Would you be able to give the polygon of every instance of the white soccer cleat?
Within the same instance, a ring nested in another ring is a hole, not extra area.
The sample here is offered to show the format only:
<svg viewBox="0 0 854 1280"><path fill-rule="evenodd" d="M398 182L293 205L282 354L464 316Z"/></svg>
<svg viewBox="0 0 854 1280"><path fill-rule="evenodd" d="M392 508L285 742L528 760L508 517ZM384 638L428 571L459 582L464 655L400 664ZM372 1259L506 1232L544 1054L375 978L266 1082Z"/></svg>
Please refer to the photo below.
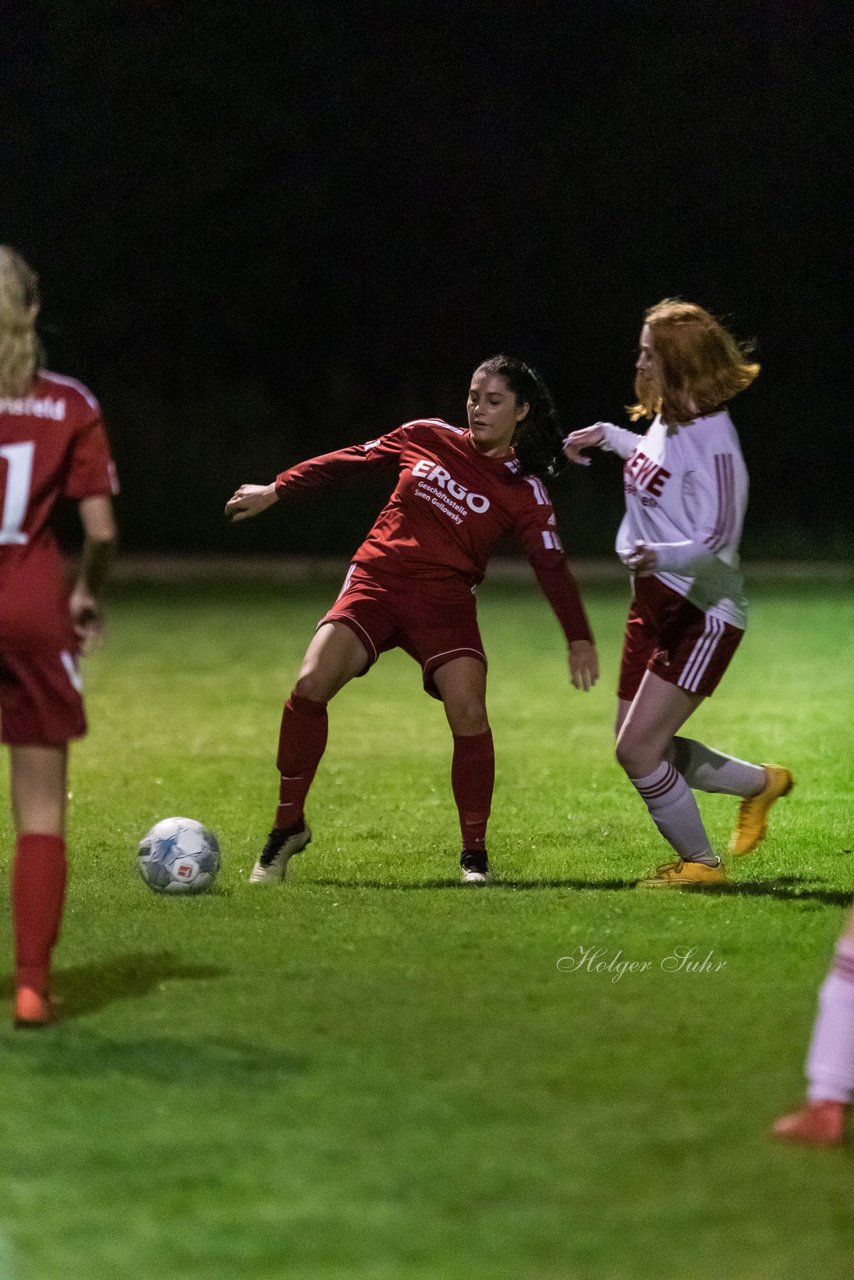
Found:
<svg viewBox="0 0 854 1280"><path fill-rule="evenodd" d="M300 852L311 842L312 836L309 826L305 824L301 829L288 835L275 828L270 832L263 850L252 871L248 882L255 884L278 884L285 880L289 859Z"/></svg>
<svg viewBox="0 0 854 1280"><path fill-rule="evenodd" d="M461 874L462 882L466 884L475 884L482 885L488 883L491 878L491 873L486 850L463 850L460 857Z"/></svg>

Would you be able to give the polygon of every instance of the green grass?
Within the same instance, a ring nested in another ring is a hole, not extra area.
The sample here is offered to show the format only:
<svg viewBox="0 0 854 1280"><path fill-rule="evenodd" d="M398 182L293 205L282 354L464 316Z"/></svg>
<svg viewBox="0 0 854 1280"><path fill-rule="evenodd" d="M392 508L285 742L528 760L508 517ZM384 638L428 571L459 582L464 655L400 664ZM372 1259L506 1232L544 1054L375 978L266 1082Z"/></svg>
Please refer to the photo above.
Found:
<svg viewBox="0 0 854 1280"><path fill-rule="evenodd" d="M854 1268L852 1156L777 1147L764 1136L770 1120L803 1093L802 1064L818 992L854 886L850 766L852 593L841 586L756 587L750 632L721 689L691 723L695 736L750 758L780 760L795 769L797 790L777 807L764 852L735 866L730 889L707 895L636 894L632 883L660 859L663 845L611 756L613 693L626 599L615 587L586 592L603 659L603 683L588 696L569 689L558 628L533 588L488 586L480 602L499 767L489 850L501 883L483 891L457 885L458 832L449 787L449 737L440 706L422 694L416 665L394 653L332 705L330 745L309 803L315 838L284 889L249 888L244 881L273 815L278 714L313 626L335 589L250 584L116 589L108 646L87 664L91 737L73 749L70 896L55 978L66 1009L63 1024L36 1036L0 1031L0 1279L11 1280L679 1280L837 1280ZM216 828L226 857L215 891L199 899L167 900L148 893L133 868L136 841L156 819L183 812ZM649 966L633 973L561 972L557 962L585 947ZM715 842L725 843L736 802L705 796L701 803ZM667 972L662 963L677 947L712 956L713 972ZM3 817L4 873L12 840Z"/></svg>

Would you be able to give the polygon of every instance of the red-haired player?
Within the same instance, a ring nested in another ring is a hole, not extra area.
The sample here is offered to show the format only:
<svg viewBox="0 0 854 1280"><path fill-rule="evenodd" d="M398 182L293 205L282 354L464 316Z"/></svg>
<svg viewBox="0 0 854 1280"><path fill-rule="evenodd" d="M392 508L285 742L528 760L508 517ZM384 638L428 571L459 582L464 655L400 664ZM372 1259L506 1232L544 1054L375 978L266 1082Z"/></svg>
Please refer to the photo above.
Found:
<svg viewBox="0 0 854 1280"><path fill-rule="evenodd" d="M712 850L691 789L743 797L729 851L739 855L750 853L765 835L769 807L794 785L790 771L779 766L753 764L727 755L677 733L701 703L716 688L743 635L747 617L737 553L747 500L747 473L726 403L750 384L759 372L726 329L701 306L668 298L647 311L641 335L631 419L653 418L645 436L605 422L571 433L564 445L570 460L587 465L582 450L597 446L623 457L626 513L617 536L617 552L635 580L618 687L617 757L658 828L678 856L641 884L652 888L716 886L727 879L721 860Z"/></svg>
<svg viewBox="0 0 854 1280"><path fill-rule="evenodd" d="M2 740L10 749L12 815L16 834L12 889L16 974L15 1022L18 1027L40 1027L50 1021L50 960L62 918L66 878L65 820L67 743L86 731L77 655L102 627L96 596L108 567L116 537L110 495L116 491L115 475L96 400L78 381L42 370L42 352L34 325L39 310L38 279L26 262L9 247L0 246L0 724ZM85 537L78 575L69 594L61 555L48 525L54 506L61 496L77 500Z"/></svg>
<svg viewBox="0 0 854 1280"><path fill-rule="evenodd" d="M273 829L250 877L256 884L282 881L289 858L303 849L312 837L302 808L327 740L327 703L351 678L364 674L382 652L400 646L422 666L425 691L442 701L453 738L452 783L462 834L462 881L482 885L490 874L485 841L494 780L493 742L486 711L486 660L477 624L474 590L483 577L491 552L504 534L516 534L566 635L572 683L588 690L598 677L597 656L581 601L560 544L552 505L541 479L562 467L561 434L549 391L537 374L520 361L502 355L482 363L472 377L467 406L467 431L437 419L415 420L369 442L304 462L284 472L269 485L241 485L225 507L233 521L253 516L293 494L326 486L355 473L384 470L398 473L397 486L354 559L337 600L320 622L283 713L279 746L280 798Z"/></svg>

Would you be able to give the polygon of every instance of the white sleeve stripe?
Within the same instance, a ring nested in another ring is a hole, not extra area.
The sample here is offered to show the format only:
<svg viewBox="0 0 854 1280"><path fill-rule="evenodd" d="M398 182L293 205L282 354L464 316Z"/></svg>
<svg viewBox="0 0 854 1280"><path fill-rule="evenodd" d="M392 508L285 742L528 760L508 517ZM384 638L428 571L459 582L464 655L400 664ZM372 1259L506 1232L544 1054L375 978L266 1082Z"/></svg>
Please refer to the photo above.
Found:
<svg viewBox="0 0 854 1280"><path fill-rule="evenodd" d="M549 498L547 492L541 482L537 477L526 475L524 478L528 484L532 487L538 505L549 505Z"/></svg>
<svg viewBox="0 0 854 1280"><path fill-rule="evenodd" d="M715 459L715 472L717 496L717 512L715 525L711 534L703 541L711 550L716 551L731 543L734 536L736 515L735 506L735 482L733 460L730 454L716 454Z"/></svg>

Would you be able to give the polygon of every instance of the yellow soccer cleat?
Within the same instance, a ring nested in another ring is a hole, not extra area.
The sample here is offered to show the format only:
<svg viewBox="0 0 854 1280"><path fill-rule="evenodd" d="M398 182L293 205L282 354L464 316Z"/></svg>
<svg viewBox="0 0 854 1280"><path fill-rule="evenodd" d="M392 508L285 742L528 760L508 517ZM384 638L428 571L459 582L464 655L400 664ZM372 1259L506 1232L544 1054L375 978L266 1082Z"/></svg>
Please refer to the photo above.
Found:
<svg viewBox="0 0 854 1280"><path fill-rule="evenodd" d="M654 876L638 882L636 888L657 888L661 887L693 889L721 885L727 883L726 871L720 862L715 866L709 866L703 863L678 860L658 867Z"/></svg>
<svg viewBox="0 0 854 1280"><path fill-rule="evenodd" d="M742 856L751 853L766 835L768 814L771 807L777 800L791 791L794 785L793 776L788 769L777 765L763 764L768 779L765 788L755 796L744 799L741 803L735 828L731 835L728 847L731 854Z"/></svg>

